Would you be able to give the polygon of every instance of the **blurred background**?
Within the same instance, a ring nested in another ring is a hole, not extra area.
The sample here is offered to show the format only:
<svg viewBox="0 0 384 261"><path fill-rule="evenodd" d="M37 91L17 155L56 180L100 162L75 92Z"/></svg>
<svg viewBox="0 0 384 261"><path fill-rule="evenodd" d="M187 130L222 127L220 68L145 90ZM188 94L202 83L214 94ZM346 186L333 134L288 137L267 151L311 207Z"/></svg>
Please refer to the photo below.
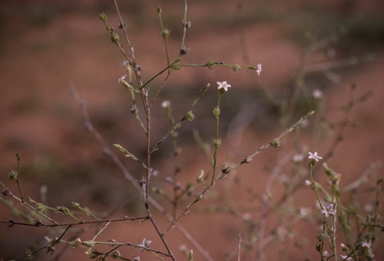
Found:
<svg viewBox="0 0 384 261"><path fill-rule="evenodd" d="M323 127L329 129L327 142L320 140L312 144L313 131L304 132L302 142L321 155L326 153L336 137L332 135L344 118L343 106L349 105L352 84L356 84L355 97L370 97L351 111L350 123L343 133L344 140L340 143L327 163L341 174L345 184L352 182L373 163L380 165L384 154L384 119L382 115L384 96L384 34L383 1L342 0L338 1L270 1L196 0L189 1L187 18L193 26L187 31L186 46L191 49L181 62L187 64L205 64L210 60L232 64L262 64L262 75L243 69L235 73L230 67L218 67L214 69L184 67L172 74L152 109L153 129L153 141L159 140L170 128L166 112L160 105L164 99L171 101L175 120L181 119L201 88L211 82L210 88L194 110L197 119L179 130L181 183L194 182L201 169L209 169L209 161L194 140L192 132L197 125L201 139L210 143L215 131L215 120L211 113L217 101L216 81L227 81L233 87L223 96L221 121L223 145L220 162L231 161L238 162L282 133L280 102L289 98L300 85L309 96L316 90L322 91L322 108L314 102L308 103L305 95L298 96L287 124L293 123L310 110L321 108ZM47 187L46 199L49 206L71 206L72 201L79 202L102 214L118 209L118 214L132 216L144 214L140 197L110 159L102 154L102 147L84 127L81 111L69 92L70 81L85 102L93 124L109 144L119 143L141 158L145 156L145 136L130 109L132 103L130 94L117 80L127 72L122 65L124 57L112 43L98 14L106 13L109 24L123 37L112 1L63 1L0 1L0 180L16 194L17 186L7 179L8 172L17 168L16 153L21 153L21 172L23 193L39 201L43 190ZM171 61L178 57L181 44L183 12L183 1L138 1L118 1L145 82L166 66L167 61L156 7L161 6L164 26L171 31L168 41ZM201 208L193 215L185 217L182 223L215 260L222 260L227 253L227 249L236 250L238 232L246 233L245 225L233 225L233 220L226 215ZM8 227L0 224L0 258L10 259L22 255L31 244L42 245L44 230L36 228ZM251 185L255 194L261 194L270 171L276 163L277 151L269 150L239 171L239 175ZM139 243L145 238L153 240L153 248L161 247L150 224L113 225L104 238ZM172 144L169 139L153 158L153 165L165 177L173 173ZM287 259L317 258L314 248L316 231L309 231L308 253L304 255L288 241L284 245ZM144 172L137 163L126 159L115 150L135 178L140 179ZM79 254L85 260L84 250L76 249L57 253L61 261ZM0 220L7 220L11 216L17 218L4 203L0 204ZM169 237L173 247L186 240L173 230ZM235 194L238 199L249 199L250 195L240 186ZM303 205L314 206L314 195L306 189L312 200L301 200ZM153 82L152 90L156 90L166 76L162 75ZM124 253L130 257L141 252L127 248ZM265 255L272 257L277 251L272 247ZM81 235L91 237L95 230L90 229ZM43 255L37 260L53 260ZM383 250L378 249L377 255L383 256ZM166 187L165 183L154 184L159 187ZM163 219L159 224L166 226Z"/></svg>

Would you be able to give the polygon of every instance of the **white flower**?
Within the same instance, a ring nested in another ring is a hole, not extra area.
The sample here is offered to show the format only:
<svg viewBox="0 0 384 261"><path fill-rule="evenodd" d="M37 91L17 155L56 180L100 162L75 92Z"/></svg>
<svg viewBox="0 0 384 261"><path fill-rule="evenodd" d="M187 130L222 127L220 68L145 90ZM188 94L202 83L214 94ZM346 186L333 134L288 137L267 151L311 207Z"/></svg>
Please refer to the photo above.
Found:
<svg viewBox="0 0 384 261"><path fill-rule="evenodd" d="M365 241L362 241L361 244L362 247L369 248L371 247L371 245Z"/></svg>
<svg viewBox="0 0 384 261"><path fill-rule="evenodd" d="M124 75L118 79L118 84L124 80L125 80L126 76L127 75Z"/></svg>
<svg viewBox="0 0 384 261"><path fill-rule="evenodd" d="M121 64L125 67L127 67L129 64L129 62L127 61L125 61Z"/></svg>
<svg viewBox="0 0 384 261"><path fill-rule="evenodd" d="M313 91L312 95L314 98L315 99L320 100L323 96L323 94L321 90L317 89Z"/></svg>
<svg viewBox="0 0 384 261"><path fill-rule="evenodd" d="M142 243L137 246L141 246L142 247L140 251L143 252L144 248L149 248L149 244L153 241L149 240L147 242L146 238L144 238Z"/></svg>
<svg viewBox="0 0 384 261"><path fill-rule="evenodd" d="M329 256L330 254L326 251L328 250L324 250L322 254L324 256Z"/></svg>
<svg viewBox="0 0 384 261"><path fill-rule="evenodd" d="M308 209L304 207L300 207L300 216L303 217L307 216L309 212L309 210Z"/></svg>
<svg viewBox="0 0 384 261"><path fill-rule="evenodd" d="M320 212L326 216L328 218L331 214L332 216L336 214L336 210L333 209L333 204L329 204L327 207L326 204L323 204L323 208Z"/></svg>
<svg viewBox="0 0 384 261"><path fill-rule="evenodd" d="M310 125L310 121L307 119L303 120L300 124L301 128L305 128L309 126Z"/></svg>
<svg viewBox="0 0 384 261"><path fill-rule="evenodd" d="M305 185L309 186L312 185L312 181L306 179L305 181Z"/></svg>
<svg viewBox="0 0 384 261"><path fill-rule="evenodd" d="M320 159L322 159L322 157L318 156L317 152L311 153L312 152L308 152L309 154L309 155L308 159L312 159L318 161Z"/></svg>
<svg viewBox="0 0 384 261"><path fill-rule="evenodd" d="M248 221L252 218L251 214L247 213L244 213L242 216L243 220Z"/></svg>
<svg viewBox="0 0 384 261"><path fill-rule="evenodd" d="M169 100L164 100L161 104L162 107L165 108L169 107L171 103L170 102Z"/></svg>
<svg viewBox="0 0 384 261"><path fill-rule="evenodd" d="M347 261L352 260L352 258L344 255L340 255L340 256L342 259Z"/></svg>
<svg viewBox="0 0 384 261"><path fill-rule="evenodd" d="M218 89L224 88L225 91L228 91L228 88L232 86L228 84L227 81L222 81L224 82L217 81L218 87Z"/></svg>
<svg viewBox="0 0 384 261"><path fill-rule="evenodd" d="M302 162L304 158L304 155L300 154L295 154L293 157L293 161L297 163Z"/></svg>
<svg viewBox="0 0 384 261"><path fill-rule="evenodd" d="M260 62L257 66L257 70L256 71L258 75L259 76L262 70L261 66L262 68L262 64Z"/></svg>
<svg viewBox="0 0 384 261"><path fill-rule="evenodd" d="M373 212L374 210L374 206L371 204L369 203L365 205L363 209L365 210L363 211L369 212Z"/></svg>

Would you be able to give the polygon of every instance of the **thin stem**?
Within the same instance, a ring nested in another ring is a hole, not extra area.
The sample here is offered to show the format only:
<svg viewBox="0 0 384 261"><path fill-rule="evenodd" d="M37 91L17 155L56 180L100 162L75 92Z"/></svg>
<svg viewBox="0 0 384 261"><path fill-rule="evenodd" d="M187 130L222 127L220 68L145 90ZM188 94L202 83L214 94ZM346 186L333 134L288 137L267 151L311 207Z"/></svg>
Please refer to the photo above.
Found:
<svg viewBox="0 0 384 261"><path fill-rule="evenodd" d="M22 222L12 221L11 222L7 221L0 220L0 224L1 223L12 225L31 226L35 227L48 228L64 226L71 226L89 224L96 224L110 222L132 221L137 220L147 220L149 216L145 216L133 217L132 218L124 216L125 217L114 219L110 219L94 220L77 222L73 222L67 223L69 222L63 223L58 223L49 225L43 224L39 226L37 226L34 224Z"/></svg>
<svg viewBox="0 0 384 261"><path fill-rule="evenodd" d="M169 32L166 28L165 30L164 28L161 15L161 9L159 5L158 8L158 15L160 23L161 29L162 30L161 33L163 37L166 51L167 62L168 68L170 64L170 62L168 48L167 39ZM168 74L172 73L171 72L170 68L168 71Z"/></svg>
<svg viewBox="0 0 384 261"><path fill-rule="evenodd" d="M238 256L237 260L240 261L241 255L240 257L241 251L241 242L244 236L245 235L239 234L238 241Z"/></svg>
<svg viewBox="0 0 384 261"><path fill-rule="evenodd" d="M187 0L184 0L184 10L183 27L183 33L181 45L181 50L185 47L184 45L186 34L188 28L187 27ZM181 57L181 52L180 55Z"/></svg>
<svg viewBox="0 0 384 261"><path fill-rule="evenodd" d="M213 157L213 169L211 183L212 184L214 183L216 170L217 162L217 154L220 142L219 135L219 125L220 119L219 121L220 107L220 101L222 96L222 92L220 92L222 90L219 90L219 94L217 105L215 109L215 111L217 107L218 113L217 112L215 116L216 118L216 138L214 142L215 150Z"/></svg>
<svg viewBox="0 0 384 261"><path fill-rule="evenodd" d="M20 199L11 193L9 195L20 202L25 206L32 210L36 213L45 218L56 225L58 224L55 220L51 219L51 218L40 211L37 210L33 207L24 201L24 202Z"/></svg>
<svg viewBox="0 0 384 261"><path fill-rule="evenodd" d="M21 202L24 203L24 199L22 193L20 182L20 165L21 157L19 153L16 154L17 160L17 177L16 181L20 195L21 199Z"/></svg>
<svg viewBox="0 0 384 261"><path fill-rule="evenodd" d="M131 183L140 194L143 195L143 190L137 181L127 169L124 165L119 159L110 149L108 145L97 130L93 126L92 122L90 120L89 115L86 109L85 104L80 98L76 91L73 87L70 81L70 91L76 102L80 106L85 123L89 130L95 137L98 141L102 147L104 152L111 157L114 162L122 172L125 178L131 182ZM177 223L176 222L175 226L182 234L198 251L207 261L214 261L205 250L189 233L184 227ZM174 218L155 200L152 197L148 196L148 202L153 206L169 220L167 221L173 222ZM204 93L208 86L199 92L199 97Z"/></svg>

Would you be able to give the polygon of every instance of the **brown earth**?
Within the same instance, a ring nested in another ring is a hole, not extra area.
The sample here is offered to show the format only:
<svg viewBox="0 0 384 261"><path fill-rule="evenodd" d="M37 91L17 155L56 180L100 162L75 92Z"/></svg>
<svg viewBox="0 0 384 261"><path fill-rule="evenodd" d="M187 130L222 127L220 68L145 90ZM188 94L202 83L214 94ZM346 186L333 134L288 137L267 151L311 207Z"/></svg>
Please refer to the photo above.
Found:
<svg viewBox="0 0 384 261"><path fill-rule="evenodd" d="M342 175L342 185L350 184L373 164L380 166L384 156L383 118L384 84L383 70L384 52L384 20L380 18L384 5L379 1L311 1L260 1L189 1L187 19L193 21L186 38L186 46L191 49L181 62L187 64L203 64L211 60L244 65L244 55L253 66L262 62L263 70L259 78L245 69L235 73L229 68L182 68L172 74L152 109L153 141L159 140L169 129L166 111L159 105L164 98L171 101L175 118L180 119L188 109L199 90L209 82L211 86L194 110L196 119L179 130L179 145L183 148L179 160L181 185L194 181L202 168L208 173L210 161L192 138L192 130L197 127L202 138L209 143L214 135L215 121L211 112L217 101L216 81L226 80L233 86L221 101L221 122L223 144L219 151L219 168L226 162L238 162L281 134L277 107L267 101L262 86L280 100L292 93L299 67L304 74L305 94L320 88L324 95L322 106L308 105L300 95L290 123L294 122L311 109L318 108L309 128L300 135L300 149L315 151L324 156L337 138L345 112L340 109L350 101L351 84L357 84L353 96L357 99L368 92L372 93L367 100L353 106L342 140L326 163ZM40 202L39 188L48 185L47 200L50 206L71 206L72 200L99 212L110 212L122 206L115 215L144 215L141 199L111 160L103 155L101 146L83 126L81 111L69 92L68 81L72 82L81 98L85 100L92 122L109 144L120 143L140 158L145 157L145 136L130 111L131 101L129 94L116 80L126 73L121 63L125 59L112 43L98 15L102 12L107 13L109 24L117 28L118 20L111 3L106 1L17 1L0 3L0 80L0 180L17 196L17 186L7 179L8 172L17 168L15 153L21 153L21 186L25 194ZM225 213L234 201L239 214L250 214L252 219L259 220L260 197L274 167L293 151L295 134L283 139L280 150L267 149L247 165L239 168L237 176L231 175L217 185L205 200L179 222L209 253L214 260L222 260L227 253L235 254L230 260L236 260L238 233L245 233L244 242L249 242L248 223L240 221L241 217ZM172 32L168 41L171 60L177 59L180 46L183 4L163 0L155 3L151 1L128 1L120 6L145 81L166 66L166 58L156 11L157 4L161 4L164 25ZM266 252L266 260L279 260L285 255L287 260L319 259L315 247L318 224L313 221L291 225L297 233L296 242L306 242L304 254L290 240L271 246ZM19 257L31 243L42 246L44 229L19 227L7 228L5 224L0 224L0 260ZM114 224L108 227L100 240L114 239L138 244L145 238L152 240L151 248L164 250L149 221ZM153 164L162 176L171 176L173 171L172 143L167 140L153 157ZM87 260L83 249L67 250L58 247L52 257L39 255L36 260L50 260L57 257L61 260ZM315 196L307 187L295 193L295 206L314 207ZM192 247L175 228L167 236L175 255L182 260L178 246ZM137 180L145 173L137 163L124 158L114 150ZM314 52L301 64L304 52L310 43L319 43L328 38L328 43ZM1 203L0 220L22 219ZM141 254L142 260L155 260L145 252L120 248L126 258ZM282 193L281 177L273 182L273 194L277 199ZM83 240L94 237L96 227L91 227L79 235ZM372 197L361 192L356 197L362 208ZM266 227L270 230L277 222L277 215L270 215ZM327 137L312 131L318 122L323 130L328 129ZM169 223L154 210L162 231ZM384 257L383 249L375 247L376 260ZM154 186L169 190L167 185L154 179ZM153 82L154 89L165 79L163 75ZM154 195L157 200L172 209L161 197ZM254 256L245 256L240 260L256 260ZM195 249L195 260L204 260ZM280 177L292 170L288 168L279 173ZM373 178L383 176L381 168ZM319 182L326 181L319 170ZM96 247L101 252L112 248ZM49 237L58 236L51 231Z"/></svg>

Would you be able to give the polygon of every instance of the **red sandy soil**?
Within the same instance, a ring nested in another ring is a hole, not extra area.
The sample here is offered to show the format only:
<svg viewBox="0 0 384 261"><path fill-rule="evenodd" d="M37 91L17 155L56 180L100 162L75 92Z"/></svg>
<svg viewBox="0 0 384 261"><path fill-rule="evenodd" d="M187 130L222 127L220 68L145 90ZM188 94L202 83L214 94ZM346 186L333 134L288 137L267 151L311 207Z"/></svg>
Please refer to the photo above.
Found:
<svg viewBox="0 0 384 261"><path fill-rule="evenodd" d="M11 3L1 2L0 59L0 180L18 196L16 185L7 179L7 172L17 169L16 152L22 155L21 168L23 193L40 202L39 189L44 184L48 185L48 205L70 207L73 200L100 212L109 212L120 206L127 200L131 202L114 215L144 215L136 192L109 158L103 156L101 146L84 127L81 111L69 92L68 81L72 82L81 98L85 100L92 122L109 144L120 143L142 158L145 149L145 136L130 111L131 100L129 94L116 80L126 73L121 64L125 59L112 43L98 15L103 11L107 14L109 23L117 29L118 20L111 3L106 1L15 1ZM169 99L174 106L175 119L180 119L200 90L209 82L212 86L195 110L196 125L191 124L179 131L182 150L179 161L181 168L180 183L194 182L201 169L210 171L208 158L192 139L193 126L198 127L204 140L210 141L214 135L215 121L211 113L216 101L216 81L227 80L233 86L221 101L222 110L223 142L219 155L219 168L225 161L238 162L280 134L276 108L270 105L252 106L257 95L262 96L261 85L280 98L289 94L293 87L307 42L321 40L333 33L340 32L341 24L347 24L348 18L377 17L384 10L380 1L326 1L321 3L302 1L262 1L258 3L242 0L242 8L234 1L189 1L187 18L193 22L186 38L186 46L192 49L181 62L203 64L210 60L221 61L231 64L244 64L244 50L251 65L262 63L263 71L259 77L243 69L235 74L230 68L184 68L172 74L152 110L154 140L160 139L169 128L166 112L160 105L162 100ZM367 100L354 106L349 119L356 127L347 124L343 137L327 164L342 175L342 184L350 184L373 163L380 166L384 153L384 119L382 115L384 96L384 42L383 29L372 28L372 24L364 24L362 32L374 31L354 38L349 35L311 54L302 68L306 72L332 64L338 65L331 71L338 81L333 82L325 77L322 70L307 74L306 83L309 94L315 89L321 89L324 95L324 114L323 129L343 121L345 112L339 108L349 103L352 83L356 83L355 98L372 93ZM249 242L246 225L237 218L218 210L223 206L228 206L225 196L226 189L232 190L237 207L261 206L259 198L277 159L292 151L292 133L284 140L279 150L268 149L238 171L243 186L235 186L234 175L216 186L205 202L179 221L209 253L214 260L223 260L225 254L237 250L238 233L245 233L244 242ZM171 31L169 42L171 60L176 60L180 46L183 4L165 1L142 1L138 4L131 1L121 5L123 15L145 81L166 66L166 58L156 11L157 3L162 6L164 23ZM20 256L31 243L42 244L43 229L18 227L7 228L5 224L0 224L0 260ZM136 221L131 223L116 223L109 226L100 240L114 239L138 244L145 238L152 240L151 248L164 250L149 221L142 223ZM301 137L300 143L324 156L335 139L340 128L335 125L335 131L330 131L326 141L307 130ZM309 257L318 260L318 254L314 251L318 224L313 222L292 226L299 234L297 241L308 238L305 248ZM279 260L278 252L284 250L287 260L303 260L306 256L294 245L292 239L266 250L267 260ZM153 157L153 163L163 176L171 176L173 171L172 154L160 151ZM41 255L35 260L51 260L60 254L61 260L88 260L84 249L68 250L61 253L62 248L58 247L52 257ZM182 235L174 229L167 236L178 260L183 260L179 245L191 247ZM314 207L315 196L307 187L297 192L296 206ZM113 149L136 178L140 179L144 172L137 163L125 158ZM121 248L121 253L130 258L140 254L143 260L156 260L144 252ZM0 204L0 220L19 219L4 204ZM83 240L94 237L95 226L79 235ZM162 231L169 223L154 211ZM297 109L290 123L294 122L308 111ZM375 248L376 261L384 257L384 250ZM275 215L267 221L267 229L278 221ZM171 151L171 142L164 142L162 149ZM153 84L156 89L166 75L162 75ZM355 57L358 63L347 62L343 67L342 62ZM195 249L195 261L204 259ZM154 185L166 189L167 185L156 181ZM319 171L319 181L324 182L323 171ZM379 167L376 177L384 177ZM256 210L252 212L252 218L259 218ZM312 33L310 40L305 38L307 31ZM230 124L240 118L239 126ZM272 192L281 195L281 187ZM281 186L277 178L273 187ZM358 194L364 200L373 198ZM112 249L99 247L100 252ZM251 115L248 120L241 113ZM235 254L230 260L238 260ZM240 260L252 260L251 256ZM214 203L218 208L211 210Z"/></svg>

